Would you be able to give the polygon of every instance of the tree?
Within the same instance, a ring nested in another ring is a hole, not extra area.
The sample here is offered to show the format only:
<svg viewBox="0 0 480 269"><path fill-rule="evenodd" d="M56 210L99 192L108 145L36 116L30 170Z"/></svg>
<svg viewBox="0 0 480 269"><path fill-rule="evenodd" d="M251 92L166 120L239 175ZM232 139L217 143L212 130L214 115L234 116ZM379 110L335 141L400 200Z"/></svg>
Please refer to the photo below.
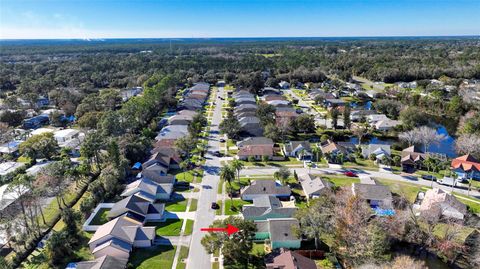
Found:
<svg viewBox="0 0 480 269"><path fill-rule="evenodd" d="M287 167L283 166L282 166L274 173L276 173L278 178L282 183L284 185L286 185L287 179L290 177L291 173L289 169Z"/></svg>
<svg viewBox="0 0 480 269"><path fill-rule="evenodd" d="M293 122L294 130L298 131L299 132L303 132L304 134L314 132L315 130L315 121L313 115L305 114L301 114L301 115L294 119Z"/></svg>
<svg viewBox="0 0 480 269"><path fill-rule="evenodd" d="M256 112L256 114L260 120L262 126L266 126L268 124L274 124L275 122L274 115L275 117L275 109L276 111L275 106L264 103L259 103Z"/></svg>
<svg viewBox="0 0 480 269"><path fill-rule="evenodd" d="M35 162L36 159L41 158L51 159L57 152L58 148L58 144L53 135L53 133L44 133L42 134L34 135L27 139L25 142L21 143L19 149L21 153L30 158Z"/></svg>
<svg viewBox="0 0 480 269"><path fill-rule="evenodd" d="M416 107L408 107L408 108L400 112L400 120L402 121L403 125L410 129L416 127L427 125L429 122L430 117L425 112L420 109Z"/></svg>
<svg viewBox="0 0 480 269"><path fill-rule="evenodd" d="M351 123L350 110L351 110L349 105L347 105L344 110L343 113L343 118L344 126L346 129L350 129Z"/></svg>
<svg viewBox="0 0 480 269"><path fill-rule="evenodd" d="M264 128L264 136L271 139L276 142L279 142L281 139L280 131L278 127L274 124L272 123L268 123Z"/></svg>
<svg viewBox="0 0 480 269"><path fill-rule="evenodd" d="M5 110L0 113L0 122L2 122L7 124L10 126L14 127L19 126L24 118L24 113L20 111L15 111Z"/></svg>
<svg viewBox="0 0 480 269"><path fill-rule="evenodd" d="M230 165L228 164L221 167L220 172L220 179L224 181L225 182L227 182L230 187L230 189L232 192L230 194L230 198L233 199L233 193L232 182L234 181L235 177L235 169ZM233 204L232 202L232 206L233 208Z"/></svg>
<svg viewBox="0 0 480 269"><path fill-rule="evenodd" d="M269 161L269 156L265 155L262 155L261 159L263 160L261 161L265 163Z"/></svg>
<svg viewBox="0 0 480 269"><path fill-rule="evenodd" d="M190 124L188 125L188 129L190 136L194 137L198 137L201 133L203 127L207 124L207 120L203 113L198 113L194 115L192 120Z"/></svg>
<svg viewBox="0 0 480 269"><path fill-rule="evenodd" d="M63 194L65 191L68 184L68 179L64 176L69 166L66 162L60 161L56 161L58 162L53 162L43 168L41 172L37 174L34 184L37 188L41 189L42 191L50 196L55 196L57 203L59 208L62 209L61 200L65 206L65 202L63 199Z"/></svg>
<svg viewBox="0 0 480 269"><path fill-rule="evenodd" d="M370 129L368 123L364 123L366 124L357 124L355 128L353 130L353 134L357 137L358 141L358 146L360 146L363 138L370 133Z"/></svg>
<svg viewBox="0 0 480 269"><path fill-rule="evenodd" d="M82 157L86 158L89 163L90 163L92 159L94 160L98 170L100 167L100 151L105 148L104 147L105 143L105 139L102 134L97 131L93 131L93 132L87 134L80 148L80 153Z"/></svg>
<svg viewBox="0 0 480 269"><path fill-rule="evenodd" d="M480 158L480 135L472 134L462 134L456 139L455 144L455 149L457 153L457 154L462 155L470 154L476 158Z"/></svg>
<svg viewBox="0 0 480 269"><path fill-rule="evenodd" d="M320 249L320 240L322 236L326 236L332 234L335 222L335 213L334 209L335 199L333 193L328 192L323 194L317 199L311 201L309 207L303 208L298 210L295 216L299 221L299 229L295 232L299 236L302 234L310 238L315 240L315 245L316 249Z"/></svg>
<svg viewBox="0 0 480 269"><path fill-rule="evenodd" d="M424 152L428 152L429 148L432 144L437 144L446 139L445 135L443 134L438 134L436 130L436 129L425 126L421 126L421 127L415 129L420 139L420 143L424 146Z"/></svg>
<svg viewBox="0 0 480 269"><path fill-rule="evenodd" d="M73 254L72 247L68 233L65 231L56 232L54 231L51 236L47 242L45 251L47 256L49 260L51 265L58 265L67 257L71 257Z"/></svg>
<svg viewBox="0 0 480 269"><path fill-rule="evenodd" d="M209 227L226 227L228 223L238 228L240 231L229 236L225 233L211 232L202 238L201 243L207 252L211 254L217 251L221 250L224 257L224 266L231 266L235 265L240 266L248 266L250 253L253 247L252 239L256 230L256 225L251 221L231 216L224 220L217 220Z"/></svg>
<svg viewBox="0 0 480 269"><path fill-rule="evenodd" d="M389 118L396 119L398 118L401 108L401 102L393 100L384 99L380 99L380 100L375 101L374 105L376 110L381 113L387 115Z"/></svg>
<svg viewBox="0 0 480 269"><path fill-rule="evenodd" d="M63 210L61 215L62 219L65 224L65 226L64 230L67 234L70 239L73 240L77 239L79 236L79 231L78 222L80 218L79 214L73 209L68 207ZM71 241L69 242L73 242L75 241Z"/></svg>
<svg viewBox="0 0 480 269"><path fill-rule="evenodd" d="M237 181L240 182L240 171L245 167L242 161L238 160L239 159L234 159L230 164L233 169L237 172Z"/></svg>
<svg viewBox="0 0 480 269"><path fill-rule="evenodd" d="M331 122L332 120L332 126L334 130L336 130L338 123L339 112L337 108L333 108L330 112Z"/></svg>
<svg viewBox="0 0 480 269"><path fill-rule="evenodd" d="M219 128L222 134L227 134L228 138L235 139L237 138L240 132L241 127L239 122L237 118L233 116L233 113L232 116L230 116L225 119L220 123Z"/></svg>
<svg viewBox="0 0 480 269"><path fill-rule="evenodd" d="M388 265L383 267L383 269L425 269L429 268L425 265L425 262L417 260L414 259L409 256L396 256L392 263Z"/></svg>

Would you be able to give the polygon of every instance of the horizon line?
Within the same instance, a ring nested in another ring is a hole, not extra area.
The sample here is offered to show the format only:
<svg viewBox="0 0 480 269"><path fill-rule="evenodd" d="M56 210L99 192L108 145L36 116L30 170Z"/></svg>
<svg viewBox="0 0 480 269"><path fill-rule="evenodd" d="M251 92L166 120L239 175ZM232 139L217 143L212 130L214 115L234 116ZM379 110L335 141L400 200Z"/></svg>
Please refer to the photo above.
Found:
<svg viewBox="0 0 480 269"><path fill-rule="evenodd" d="M83 38L77 37L73 38L0 38L0 41L32 41L36 40L40 41L57 40L83 40L85 41L106 40L125 39L123 40L134 39L178 39L202 39L206 40L211 39L252 39L256 38L271 39L297 39L320 38L407 38L411 37L416 38L444 38L467 37L479 37L480 39L480 34L466 34L464 35L461 34L457 35L376 35L368 36L370 35L348 36L249 36L235 37L231 36L203 37L101 37Z"/></svg>

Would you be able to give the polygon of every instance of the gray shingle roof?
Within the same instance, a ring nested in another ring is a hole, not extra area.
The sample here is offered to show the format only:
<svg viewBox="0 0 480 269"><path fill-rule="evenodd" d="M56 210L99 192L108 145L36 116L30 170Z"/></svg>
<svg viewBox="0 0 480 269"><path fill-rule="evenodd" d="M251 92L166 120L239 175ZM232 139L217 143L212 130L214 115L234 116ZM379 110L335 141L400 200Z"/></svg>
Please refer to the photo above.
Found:
<svg viewBox="0 0 480 269"><path fill-rule="evenodd" d="M128 262L128 259L120 258L107 255L104 256L100 257L92 261L88 261L80 262L76 263L76 269L125 269Z"/></svg>
<svg viewBox="0 0 480 269"><path fill-rule="evenodd" d="M319 177L314 177L309 174L300 174L298 177L303 189L304 193L309 196L312 195L319 195L322 190L331 188L331 183Z"/></svg>
<svg viewBox="0 0 480 269"><path fill-rule="evenodd" d="M243 206L242 213L245 219L256 217L260 217L260 216L269 214L280 215L285 218L286 217L291 217L296 212L296 208L284 208L281 203L279 199L274 196L263 196L257 197L253 199L253 205L247 205Z"/></svg>
<svg viewBox="0 0 480 269"><path fill-rule="evenodd" d="M357 183L353 183L353 188L354 194L365 200L390 200L392 199L392 195L389 188L387 186L381 185L365 184Z"/></svg>
<svg viewBox="0 0 480 269"><path fill-rule="evenodd" d="M268 219L268 224L270 235L270 240L273 241L283 241L298 240L299 238L293 233L292 228L299 225L299 223L297 219L290 218L292 219Z"/></svg>
<svg viewBox="0 0 480 269"><path fill-rule="evenodd" d="M291 191L290 187L286 186L277 185L276 181L270 180L255 180L251 185L246 187L242 189L241 194L244 195L256 195L260 194L271 195L290 195Z"/></svg>

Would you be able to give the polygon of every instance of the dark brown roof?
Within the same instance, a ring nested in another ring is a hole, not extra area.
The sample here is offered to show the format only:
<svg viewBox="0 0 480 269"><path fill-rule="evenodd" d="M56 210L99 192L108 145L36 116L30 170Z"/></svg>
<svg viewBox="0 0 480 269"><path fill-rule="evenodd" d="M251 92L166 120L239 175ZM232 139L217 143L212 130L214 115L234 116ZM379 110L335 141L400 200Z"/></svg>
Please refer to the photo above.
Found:
<svg viewBox="0 0 480 269"><path fill-rule="evenodd" d="M299 254L295 252L290 251L286 251L277 256L273 259L273 263L266 264L267 269L275 269L279 268L284 269L318 269L314 261Z"/></svg>

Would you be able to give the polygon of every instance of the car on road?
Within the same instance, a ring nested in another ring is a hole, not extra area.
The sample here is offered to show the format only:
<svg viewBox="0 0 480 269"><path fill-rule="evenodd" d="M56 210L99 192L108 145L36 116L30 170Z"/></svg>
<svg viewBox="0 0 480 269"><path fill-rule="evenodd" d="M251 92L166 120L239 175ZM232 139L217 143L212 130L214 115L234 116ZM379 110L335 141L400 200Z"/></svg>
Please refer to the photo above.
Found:
<svg viewBox="0 0 480 269"><path fill-rule="evenodd" d="M211 209L215 209L214 210L221 208L220 207L216 202L212 202L211 205Z"/></svg>
<svg viewBox="0 0 480 269"><path fill-rule="evenodd" d="M437 181L438 183L443 185L456 187L461 181L460 179L455 179L451 177L445 177L441 179L440 179Z"/></svg>
<svg viewBox="0 0 480 269"><path fill-rule="evenodd" d="M220 141L218 142L225 143L226 141L226 140L222 138L218 140Z"/></svg>
<svg viewBox="0 0 480 269"><path fill-rule="evenodd" d="M425 180L433 181L437 181L437 178L435 176L431 175L422 175L421 178Z"/></svg>
<svg viewBox="0 0 480 269"><path fill-rule="evenodd" d="M357 173L356 173L353 171L345 171L344 174L345 176L350 177L358 177Z"/></svg>
<svg viewBox="0 0 480 269"><path fill-rule="evenodd" d="M216 151L212 154L217 157L221 157L223 155L218 151Z"/></svg>

